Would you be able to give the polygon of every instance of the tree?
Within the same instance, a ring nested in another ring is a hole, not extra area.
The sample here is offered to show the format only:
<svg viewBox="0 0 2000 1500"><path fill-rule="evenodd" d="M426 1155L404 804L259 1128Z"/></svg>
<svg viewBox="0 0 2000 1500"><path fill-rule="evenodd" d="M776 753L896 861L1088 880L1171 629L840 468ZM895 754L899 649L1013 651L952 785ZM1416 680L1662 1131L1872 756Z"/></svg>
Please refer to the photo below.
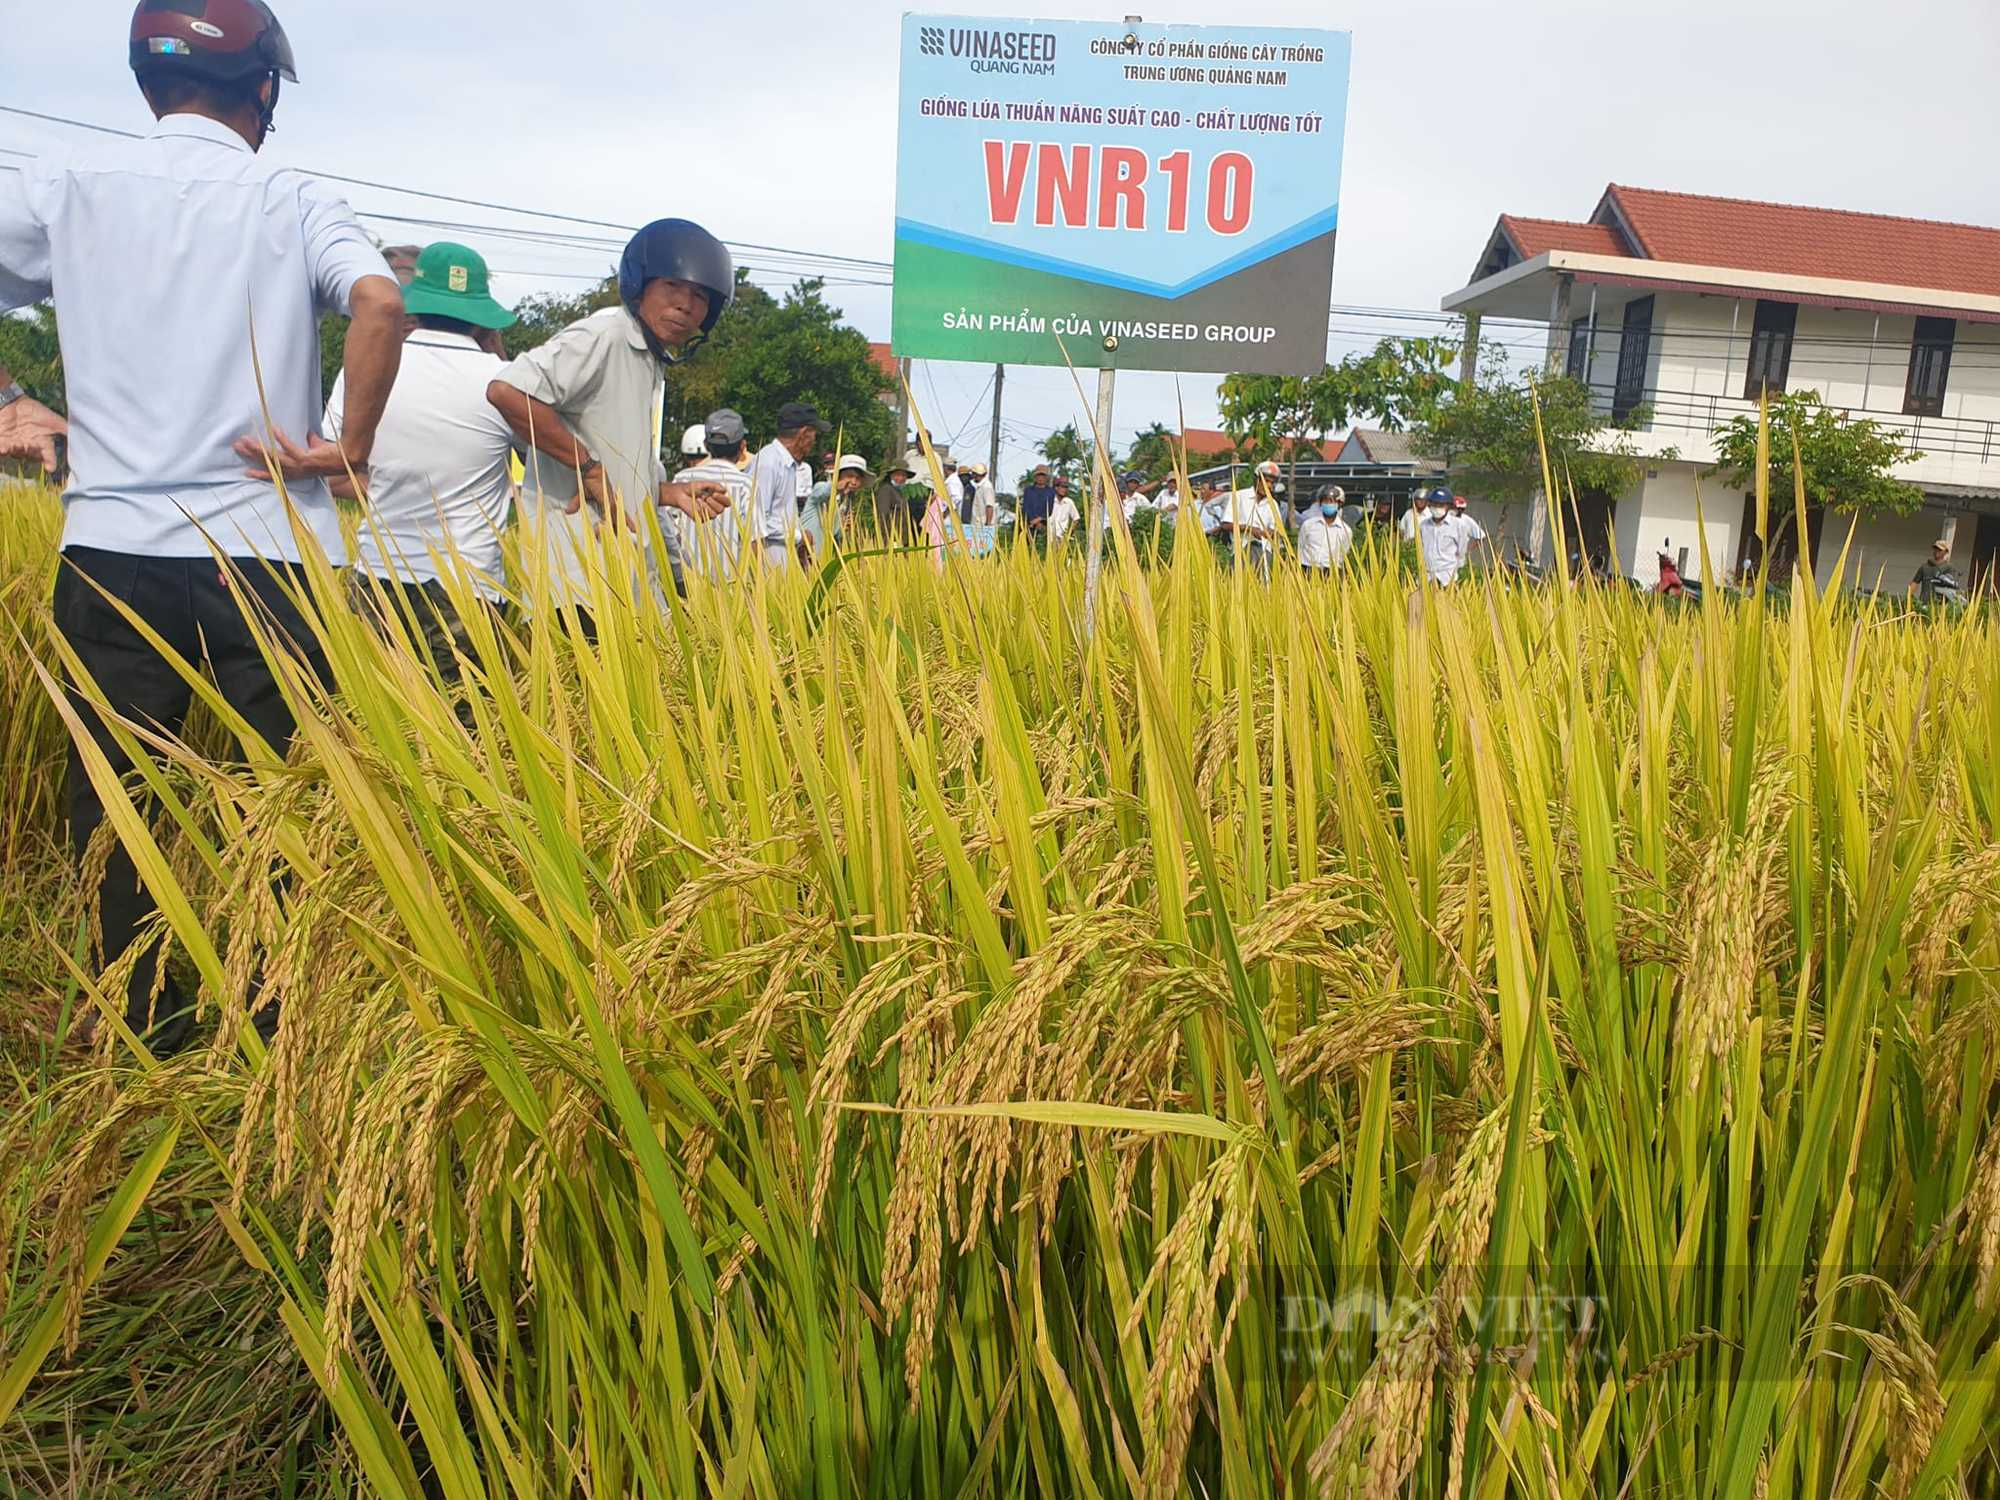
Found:
<svg viewBox="0 0 2000 1500"><path fill-rule="evenodd" d="M56 314L52 304L43 302L18 315L0 315L0 366L8 369L29 395L57 412L66 414L66 390L60 354Z"/></svg>
<svg viewBox="0 0 2000 1500"><path fill-rule="evenodd" d="M1373 351L1348 357L1308 377L1229 375L1221 382L1220 403L1224 427L1242 452L1298 462L1302 448L1315 458L1318 445L1363 415L1395 431L1430 420L1455 382L1451 370L1463 343L1451 337L1382 339Z"/></svg>
<svg viewBox="0 0 2000 1500"><path fill-rule="evenodd" d="M1862 514L1907 514L1922 506L1922 489L1894 478L1891 469L1924 456L1872 420L1827 407L1817 391L1803 390L1770 397L1768 404L1770 492L1780 528L1794 514L1794 447L1803 466L1806 503ZM1737 490L1751 491L1756 484L1759 418L1742 414L1714 431L1717 463L1704 473L1720 475Z"/></svg>
<svg viewBox="0 0 2000 1500"><path fill-rule="evenodd" d="M1157 421L1136 435L1124 462L1124 467L1140 473L1150 479L1160 479L1174 470L1176 453L1180 445L1178 437L1163 424Z"/></svg>
<svg viewBox="0 0 2000 1500"><path fill-rule="evenodd" d="M1470 387L1457 387L1411 430L1411 444L1419 454L1442 461L1466 487L1502 504L1531 498L1543 485L1543 444L1558 486L1579 494L1622 495L1640 480L1644 465L1628 433L1648 420L1649 410L1640 406L1622 424L1614 424L1595 407L1585 385L1563 377L1532 383L1499 370Z"/></svg>
<svg viewBox="0 0 2000 1500"><path fill-rule="evenodd" d="M737 410L760 440L774 434L778 408L791 401L809 401L836 428L846 449L884 462L890 457L894 416L880 399L892 384L871 358L868 340L824 300L821 280L802 280L781 301L744 280L739 282L735 304L718 324L711 340L669 374L668 410L672 429L699 422L720 406Z"/></svg>
<svg viewBox="0 0 2000 1500"><path fill-rule="evenodd" d="M1094 461L1094 442L1082 436L1074 421L1051 433L1040 445L1039 451L1048 462L1057 476L1069 478L1074 484L1080 476L1088 473Z"/></svg>

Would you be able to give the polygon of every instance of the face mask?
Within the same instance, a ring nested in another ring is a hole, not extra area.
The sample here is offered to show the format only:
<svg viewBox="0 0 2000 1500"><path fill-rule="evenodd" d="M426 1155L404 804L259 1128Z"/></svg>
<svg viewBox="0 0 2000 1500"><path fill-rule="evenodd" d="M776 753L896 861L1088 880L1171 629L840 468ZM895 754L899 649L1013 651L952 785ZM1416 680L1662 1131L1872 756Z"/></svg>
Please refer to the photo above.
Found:
<svg viewBox="0 0 2000 1500"><path fill-rule="evenodd" d="M1328 519L1334 519L1338 517L1340 507L1335 503L1322 504L1321 510L1324 517Z"/></svg>

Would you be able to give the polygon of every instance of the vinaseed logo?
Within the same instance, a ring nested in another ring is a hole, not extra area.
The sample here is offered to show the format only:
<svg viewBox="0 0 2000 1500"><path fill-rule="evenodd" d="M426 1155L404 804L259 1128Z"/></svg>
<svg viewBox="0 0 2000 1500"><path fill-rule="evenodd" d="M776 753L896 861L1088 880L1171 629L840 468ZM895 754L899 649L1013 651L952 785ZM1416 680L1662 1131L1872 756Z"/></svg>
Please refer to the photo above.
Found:
<svg viewBox="0 0 2000 1500"><path fill-rule="evenodd" d="M1054 33L1003 29L920 26L919 31L919 52L925 56L961 59L971 72L1023 75L1051 75L1055 72L1056 40Z"/></svg>

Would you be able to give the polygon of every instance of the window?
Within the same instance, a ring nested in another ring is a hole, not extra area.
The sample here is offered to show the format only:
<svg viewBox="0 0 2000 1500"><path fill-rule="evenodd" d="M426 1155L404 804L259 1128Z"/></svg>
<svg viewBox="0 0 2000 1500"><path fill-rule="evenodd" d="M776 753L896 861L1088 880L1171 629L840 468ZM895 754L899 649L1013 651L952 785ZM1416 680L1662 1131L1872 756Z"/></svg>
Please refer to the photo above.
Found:
<svg viewBox="0 0 2000 1500"><path fill-rule="evenodd" d="M1796 304L1760 300L1756 306L1744 395L1746 400L1756 401L1767 392L1775 395L1783 394L1786 388L1798 309Z"/></svg>
<svg viewBox="0 0 2000 1500"><path fill-rule="evenodd" d="M1588 386L1593 324L1589 319L1575 319L1570 323L1567 359L1565 373L1568 378Z"/></svg>
<svg viewBox="0 0 2000 1500"><path fill-rule="evenodd" d="M1955 333L1955 321L1947 318L1919 317L1916 321L1903 413L1918 416L1942 416Z"/></svg>
<svg viewBox="0 0 2000 1500"><path fill-rule="evenodd" d="M1623 421L1643 402L1647 370L1650 354L1650 337L1654 308L1654 297L1648 296L1628 303L1624 310L1612 411L1613 421Z"/></svg>

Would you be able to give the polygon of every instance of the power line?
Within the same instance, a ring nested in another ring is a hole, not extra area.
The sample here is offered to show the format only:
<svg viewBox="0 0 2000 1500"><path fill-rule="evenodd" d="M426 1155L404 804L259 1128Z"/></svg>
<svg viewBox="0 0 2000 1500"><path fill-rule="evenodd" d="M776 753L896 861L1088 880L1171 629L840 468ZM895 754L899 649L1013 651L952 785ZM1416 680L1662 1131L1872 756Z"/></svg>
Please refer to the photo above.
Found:
<svg viewBox="0 0 2000 1500"><path fill-rule="evenodd" d="M611 229L629 235L636 232L639 226L424 190L373 180L301 168L304 173L329 181L457 205L594 228ZM801 250L747 241L728 240L732 247L840 264L867 270L890 270L888 261ZM136 133L73 118L12 106L0 105L0 112L72 128L130 139L142 138Z"/></svg>

